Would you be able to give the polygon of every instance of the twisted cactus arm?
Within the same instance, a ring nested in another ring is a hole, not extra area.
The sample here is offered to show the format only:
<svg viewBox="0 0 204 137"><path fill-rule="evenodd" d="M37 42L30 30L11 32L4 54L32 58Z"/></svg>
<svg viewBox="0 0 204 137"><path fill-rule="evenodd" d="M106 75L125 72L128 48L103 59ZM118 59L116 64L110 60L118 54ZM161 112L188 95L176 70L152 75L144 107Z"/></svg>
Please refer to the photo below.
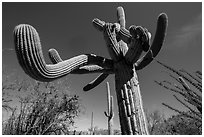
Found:
<svg viewBox="0 0 204 137"><path fill-rule="evenodd" d="M135 26L131 26L129 31L124 28L125 27L120 27L120 29L117 34L117 37L120 37L125 43L130 44L128 51L131 53L127 53L126 58L128 60L131 62L136 62L135 65L135 69L138 70L142 69L145 67L156 57L160 50L164 42L165 37L167 29L168 21L167 15L165 13L161 13L163 14L160 14L157 20L157 27L155 35L153 42L150 47L150 48L146 54L141 58L139 60L139 55L140 57L142 50L140 49L143 49L143 51L146 51L148 46L147 47L145 43L142 48L138 46L143 44L139 43L141 41L135 40L133 37L135 36L131 36L134 34L137 34L137 32L135 33ZM104 26L105 22L98 19L94 19L93 21L93 25L99 30L102 31ZM125 18L124 14L123 16L123 12L124 12L122 8L118 8L117 10L118 15L122 16L117 18L120 19ZM150 33L145 33L149 35L149 39L151 37ZM131 35L130 31L133 30L133 32L132 35ZM143 30L140 32L144 32L144 30ZM135 54L133 54L137 52L139 53ZM148 38L148 40L145 41L149 41L149 40ZM124 23L126 22L124 21L123 21ZM141 28L140 26L139 30ZM129 43L133 42L132 43L132 44Z"/></svg>
<svg viewBox="0 0 204 137"><path fill-rule="evenodd" d="M147 30L148 29L143 28L140 26L136 26L132 25L129 29L129 31L125 29L125 24L120 24L120 26L118 27L114 27L117 26L117 23L113 24L107 23L104 24L104 21L100 21L99 19L94 19L93 21L94 27L101 31L103 29L100 27L103 27L104 35L105 40L108 47L109 53L111 57L114 61L117 61L121 59L121 56L124 56L127 62L128 62L131 64L136 62L139 58L143 51L147 51L149 48L149 43L151 35ZM124 11L122 8L118 8L117 11L119 16L118 18L118 22L121 23L125 23L125 16ZM121 17L124 21L123 22L119 21L121 20ZM128 43L129 47L127 45Z"/></svg>
<svg viewBox="0 0 204 137"><path fill-rule="evenodd" d="M91 54L86 54L77 56L67 60L60 62L56 64L52 64L50 65L45 63L41 47L40 39L38 34L36 30L31 26L26 24L22 24L17 26L16 26L14 30L14 40L15 48L17 56L19 63L25 72L26 73L33 78L40 81L51 81L55 79L59 78L68 74L75 69L76 69L82 66L87 65L93 64L96 65L103 67L110 65L111 65L109 61L110 60L104 60L104 58Z"/></svg>
<svg viewBox="0 0 204 137"><path fill-rule="evenodd" d="M94 19L93 22L94 27L100 31L103 31L104 38L106 42L107 47L110 55L113 60L117 62L118 61L124 56L128 49L127 45L125 42L121 41L121 38L129 44L132 38L132 37L129 32L124 28L125 24L122 24L126 21L121 22L121 17L118 17L118 23L113 23L115 24L109 23L105 23L105 22L98 19ZM125 20L124 16L124 11L118 10L122 13L118 15L121 16L122 16L123 20ZM121 24L119 24L120 22Z"/></svg>
<svg viewBox="0 0 204 137"><path fill-rule="evenodd" d="M164 13L163 13L159 15L157 22L157 27L155 36L152 44L148 52L141 58L135 63L135 69L138 70L143 69L145 67L156 57L160 50L164 42L164 41L166 34L168 23L168 19L166 14Z"/></svg>
<svg viewBox="0 0 204 137"><path fill-rule="evenodd" d="M122 39L125 43L130 43L132 37L128 30L127 30L123 27L121 27L117 33L117 34L121 40ZM92 22L93 24L93 25L97 30L102 31L104 30L105 22L100 20L101 19L96 18L95 19L94 18ZM124 16L122 14L118 14L121 16L121 15Z"/></svg>

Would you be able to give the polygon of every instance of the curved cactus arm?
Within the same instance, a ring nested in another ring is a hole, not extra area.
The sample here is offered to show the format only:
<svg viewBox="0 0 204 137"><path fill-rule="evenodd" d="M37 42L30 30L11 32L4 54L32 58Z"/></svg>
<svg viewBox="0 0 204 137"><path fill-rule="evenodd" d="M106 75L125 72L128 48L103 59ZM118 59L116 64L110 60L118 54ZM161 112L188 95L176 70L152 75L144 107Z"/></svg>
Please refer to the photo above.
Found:
<svg viewBox="0 0 204 137"><path fill-rule="evenodd" d="M60 62L56 64L52 64L50 65L45 63L41 47L40 39L38 34L36 30L31 26L26 24L22 24L17 26L16 26L14 30L14 40L15 48L17 56L19 63L25 72L26 73L33 78L40 81L51 81L66 75L68 74L75 69L76 69L82 66L91 64L98 65L102 67L109 65L110 64L107 64L108 60L104 60L104 58L91 54L86 54L77 56L67 60Z"/></svg>
<svg viewBox="0 0 204 137"><path fill-rule="evenodd" d="M114 72L112 67L110 68L105 68L101 67L98 65L87 65L83 66L73 70L73 71L70 72L70 74L80 74L95 73L99 73L103 72L104 73L113 74ZM51 49L49 49L49 55L50 59L54 65L55 64L56 64L63 61L60 56L57 50L53 48ZM106 66L111 66L112 63L114 63L110 60L105 62L107 62L107 65L109 62L109 65ZM106 60L109 60L107 59L103 58Z"/></svg>
<svg viewBox="0 0 204 137"><path fill-rule="evenodd" d="M168 21L167 15L165 13L161 13L158 17L157 23L157 27L155 36L152 44L148 52L140 59L135 63L135 69L138 70L142 69L143 68L146 66L156 57L160 50L164 42L164 41L166 34L167 29Z"/></svg>
<svg viewBox="0 0 204 137"><path fill-rule="evenodd" d="M124 28L120 28L120 25L117 23L112 24L110 23L106 23L103 21L98 20L100 19L94 19L93 22L94 27L101 31L103 30L104 34L104 38L106 42L106 44L108 48L109 53L112 59L115 61L119 60L122 54L121 53L125 54L127 50L128 49L127 44L122 41L119 40L123 39L127 42L130 42L131 38L131 36L128 31ZM122 37L121 39L119 38Z"/></svg>
<svg viewBox="0 0 204 137"><path fill-rule="evenodd" d="M96 87L97 86L107 78L109 74L105 73L101 73L97 78L92 81L83 88L84 91L88 91Z"/></svg>

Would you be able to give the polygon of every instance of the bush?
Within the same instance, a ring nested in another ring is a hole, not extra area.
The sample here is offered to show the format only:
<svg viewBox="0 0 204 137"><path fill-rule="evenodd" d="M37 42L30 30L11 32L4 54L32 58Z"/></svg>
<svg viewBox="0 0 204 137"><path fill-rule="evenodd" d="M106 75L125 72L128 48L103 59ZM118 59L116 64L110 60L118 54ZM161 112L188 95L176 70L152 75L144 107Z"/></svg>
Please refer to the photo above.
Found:
<svg viewBox="0 0 204 137"><path fill-rule="evenodd" d="M26 93L25 91L26 96L21 93L19 97L20 101L20 108L12 108L12 115L3 124L2 130L2 134L7 135L36 135L65 134L69 134L71 128L74 124L74 119L79 115L80 111L80 106L79 97L75 95L71 96L67 90L63 90L57 86L53 83L45 83L37 82L33 85L29 85L26 89Z"/></svg>
<svg viewBox="0 0 204 137"><path fill-rule="evenodd" d="M164 80L160 82L156 81L155 82L159 85L172 92L176 94L172 95L174 96L176 100L185 107L187 111L182 111L171 106L165 103L163 103L163 105L172 110L178 113L178 115L171 118L167 120L167 125L168 123L167 129L166 129L168 133L166 134L202 134L202 74L199 70L193 73L192 74L183 69L179 70L177 70L159 61L157 61L158 63L167 69L171 73L167 72L168 74L175 82ZM181 97L180 99L177 95L178 95L182 96Z"/></svg>

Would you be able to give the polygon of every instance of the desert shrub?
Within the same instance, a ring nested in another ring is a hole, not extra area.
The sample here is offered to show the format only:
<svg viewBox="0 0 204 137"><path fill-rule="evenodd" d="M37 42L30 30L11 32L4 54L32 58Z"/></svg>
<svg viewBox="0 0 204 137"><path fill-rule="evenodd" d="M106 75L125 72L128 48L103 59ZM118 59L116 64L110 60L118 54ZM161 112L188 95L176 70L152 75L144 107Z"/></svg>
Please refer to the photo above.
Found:
<svg viewBox="0 0 204 137"><path fill-rule="evenodd" d="M163 103L164 106L178 113L178 115L174 116L175 117L169 119L166 121L168 125L166 131L167 129L167 134L202 134L202 73L199 71L193 72L195 73L190 73L183 69L179 70L177 70L159 61L157 61L157 62L168 70L167 73L174 81L170 81L164 80L160 82L156 81L155 82L169 91L176 94L173 95L178 102L183 105L186 110L187 111L183 111L173 107L165 103ZM179 94L180 98L178 96Z"/></svg>
<svg viewBox="0 0 204 137"><path fill-rule="evenodd" d="M80 107L80 103L79 96L75 95L71 95L67 88L58 83L45 83L37 82L27 83L24 79L24 82L11 82L13 86L4 83L5 87L12 87L13 93L16 92L15 94L19 100L18 107L13 107L8 105L11 109L12 113L7 120L3 122L2 129L2 134L9 135L25 135L23 134L31 135L35 135L39 134L43 135L56 134L69 134L71 129L75 123L75 119L79 114L81 110ZM10 88L5 88L4 91L11 90ZM6 95L3 97L6 98Z"/></svg>
<svg viewBox="0 0 204 137"><path fill-rule="evenodd" d="M165 135L166 133L165 129L166 123L165 124L166 119L165 119L163 114L158 110L154 110L153 112L147 113L147 117L146 115L148 126L149 134L152 135Z"/></svg>
<svg viewBox="0 0 204 137"><path fill-rule="evenodd" d="M201 134L201 127L199 126L202 126L201 123L196 120L185 116L186 115L179 114L177 115L175 115L169 118L168 119L165 123L165 128L166 134L173 135L197 135ZM189 116L190 114L192 112L189 112ZM193 115L192 113L191 115Z"/></svg>

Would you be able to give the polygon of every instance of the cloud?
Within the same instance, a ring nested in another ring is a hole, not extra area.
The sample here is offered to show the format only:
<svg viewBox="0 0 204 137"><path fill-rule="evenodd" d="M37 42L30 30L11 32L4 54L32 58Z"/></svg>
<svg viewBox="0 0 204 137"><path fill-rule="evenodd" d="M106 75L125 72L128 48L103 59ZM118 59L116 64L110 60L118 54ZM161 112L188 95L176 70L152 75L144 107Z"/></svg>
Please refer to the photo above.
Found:
<svg viewBox="0 0 204 137"><path fill-rule="evenodd" d="M171 47L181 47L194 46L194 45L199 43L196 43L200 41L201 44L202 36L202 14L201 14L195 18L192 22L187 24L188 25L185 25L178 30L178 31L173 34L175 34L173 38L172 39L172 43L170 44L174 45Z"/></svg>

